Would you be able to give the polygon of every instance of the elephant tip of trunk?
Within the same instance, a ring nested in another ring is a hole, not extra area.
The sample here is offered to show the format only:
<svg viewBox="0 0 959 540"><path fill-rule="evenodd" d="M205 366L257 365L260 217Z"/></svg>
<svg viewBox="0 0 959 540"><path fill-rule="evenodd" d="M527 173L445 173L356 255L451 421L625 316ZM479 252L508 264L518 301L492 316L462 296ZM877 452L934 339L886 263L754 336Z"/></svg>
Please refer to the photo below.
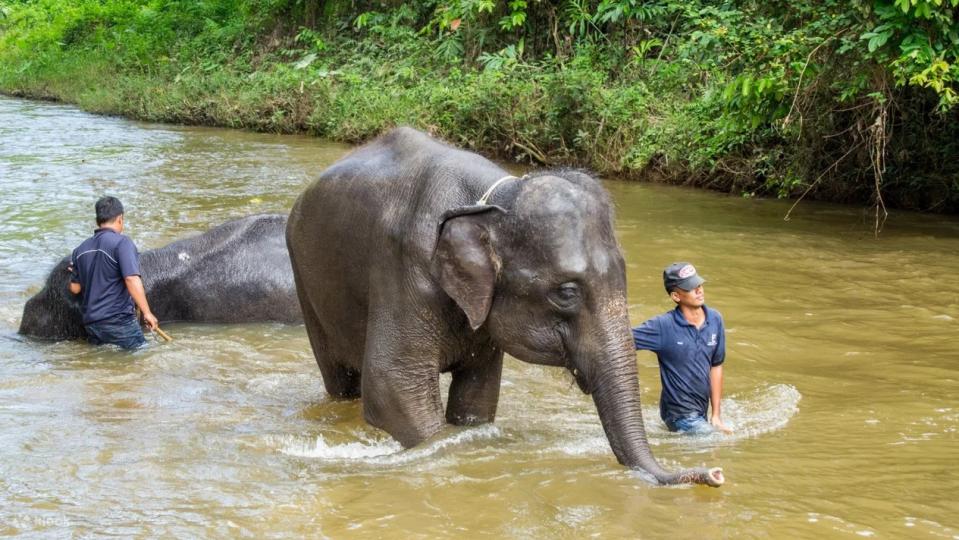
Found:
<svg viewBox="0 0 959 540"><path fill-rule="evenodd" d="M710 469L706 472L705 479L705 483L712 487L719 487L725 483L725 479L722 468L715 467Z"/></svg>
<svg viewBox="0 0 959 540"><path fill-rule="evenodd" d="M719 487L724 484L725 480L722 468L715 467L710 469L700 468L688 469L684 471L658 479L661 484L697 484L706 485L712 487Z"/></svg>
<svg viewBox="0 0 959 540"><path fill-rule="evenodd" d="M668 473L662 470L654 471L644 470L653 475L655 484L662 485L698 484L713 487L721 487L725 482L725 478L722 467L718 467L708 468L701 467L697 468L687 469L673 473Z"/></svg>

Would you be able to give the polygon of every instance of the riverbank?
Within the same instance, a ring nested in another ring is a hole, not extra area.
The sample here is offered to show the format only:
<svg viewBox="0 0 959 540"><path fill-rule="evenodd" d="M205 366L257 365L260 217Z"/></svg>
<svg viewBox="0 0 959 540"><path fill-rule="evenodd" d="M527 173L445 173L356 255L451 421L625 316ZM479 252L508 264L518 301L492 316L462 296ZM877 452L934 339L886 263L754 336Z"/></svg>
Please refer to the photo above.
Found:
<svg viewBox="0 0 959 540"><path fill-rule="evenodd" d="M585 167L603 175L695 186L746 196L797 197L937 212L959 212L959 136L955 111L937 109L938 93L925 89L891 87L888 79L856 85L842 78L841 53L810 63L823 50L855 46L859 39L851 25L869 23L818 12L823 21L799 26L743 7L721 11L704 2L700 12L664 3L655 20L612 19L601 4L586 27L564 26L572 14L545 11L534 21L534 7L509 8L523 23L493 22L492 13L455 4L370 11L335 2L275 2L267 7L242 1L195 3L162 2L145 6L123 0L71 3L69 10L53 0L27 5L0 3L0 91L14 95L73 103L88 111L150 121L230 127L277 133L304 133L357 144L395 125L410 125L491 157L540 165ZM786 53L755 47L765 39L773 39Z"/></svg>
<svg viewBox="0 0 959 540"><path fill-rule="evenodd" d="M251 51L248 57L269 54L255 62L243 57L220 63L164 58L150 71L126 71L90 52L66 50L48 57L42 66L0 73L0 91L10 95L75 104L88 111L149 121L227 127L278 133L306 133L342 142L361 143L396 125L412 125L459 145L501 159L539 165L585 167L602 174L731 189L733 184L708 171L707 156L695 143L692 99L661 99L669 90L662 83L652 86L634 80L616 81L600 72L584 68L549 69L532 65L516 65L509 70L458 70L417 72L409 59L356 55L305 62L303 58L275 58L284 52ZM312 53L296 52L310 61Z"/></svg>

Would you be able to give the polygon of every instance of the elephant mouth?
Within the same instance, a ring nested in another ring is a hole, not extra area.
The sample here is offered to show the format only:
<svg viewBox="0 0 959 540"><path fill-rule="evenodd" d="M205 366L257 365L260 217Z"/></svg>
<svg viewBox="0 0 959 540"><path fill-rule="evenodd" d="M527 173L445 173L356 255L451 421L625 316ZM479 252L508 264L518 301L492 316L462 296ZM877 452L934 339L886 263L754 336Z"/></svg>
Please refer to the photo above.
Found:
<svg viewBox="0 0 959 540"><path fill-rule="evenodd" d="M567 365L567 368L572 375L577 385L583 393L588 395L591 394L591 390L588 378L584 372L575 366Z"/></svg>

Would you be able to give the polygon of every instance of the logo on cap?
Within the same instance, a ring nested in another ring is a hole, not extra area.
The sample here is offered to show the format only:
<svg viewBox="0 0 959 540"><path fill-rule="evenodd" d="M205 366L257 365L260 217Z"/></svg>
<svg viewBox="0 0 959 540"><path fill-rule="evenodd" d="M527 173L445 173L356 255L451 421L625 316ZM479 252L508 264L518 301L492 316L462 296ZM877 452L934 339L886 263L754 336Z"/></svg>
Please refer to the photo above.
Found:
<svg viewBox="0 0 959 540"><path fill-rule="evenodd" d="M680 279L685 279L696 274L696 269L691 265L686 265L679 270L678 275Z"/></svg>

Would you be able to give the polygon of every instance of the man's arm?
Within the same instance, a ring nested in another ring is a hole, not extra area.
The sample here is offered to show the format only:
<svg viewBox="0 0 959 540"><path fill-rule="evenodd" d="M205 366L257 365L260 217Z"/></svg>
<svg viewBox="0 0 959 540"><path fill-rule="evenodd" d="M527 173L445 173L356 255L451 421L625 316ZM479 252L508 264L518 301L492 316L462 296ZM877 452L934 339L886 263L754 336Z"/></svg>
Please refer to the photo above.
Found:
<svg viewBox="0 0 959 540"><path fill-rule="evenodd" d="M712 312L715 314L718 325L717 331L718 342L711 359L711 365L709 377L710 381L710 404L711 408L710 423L717 429L726 433L733 432L723 424L721 417L721 401L723 386L723 366L725 359L725 333L724 322L721 315L717 312Z"/></svg>
<svg viewBox="0 0 959 540"><path fill-rule="evenodd" d="M710 424L725 433L732 433L732 430L724 425L721 419L721 401L723 385L723 364L710 367L710 405L711 409Z"/></svg>
<svg viewBox="0 0 959 540"><path fill-rule="evenodd" d="M658 352L661 348L661 333L656 319L649 319L641 325L632 329L632 334L635 350L648 350Z"/></svg>
<svg viewBox="0 0 959 540"><path fill-rule="evenodd" d="M125 285L129 293L133 299L136 305L141 311L143 315L144 321L151 330L155 330L158 326L158 319L153 315L148 303L142 281L139 275L132 275L124 278Z"/></svg>
<svg viewBox="0 0 959 540"><path fill-rule="evenodd" d="M140 275L139 257L133 242L124 236L117 246L116 258L128 292L143 315L144 321L151 330L155 330L158 326L158 321L150 309Z"/></svg>

